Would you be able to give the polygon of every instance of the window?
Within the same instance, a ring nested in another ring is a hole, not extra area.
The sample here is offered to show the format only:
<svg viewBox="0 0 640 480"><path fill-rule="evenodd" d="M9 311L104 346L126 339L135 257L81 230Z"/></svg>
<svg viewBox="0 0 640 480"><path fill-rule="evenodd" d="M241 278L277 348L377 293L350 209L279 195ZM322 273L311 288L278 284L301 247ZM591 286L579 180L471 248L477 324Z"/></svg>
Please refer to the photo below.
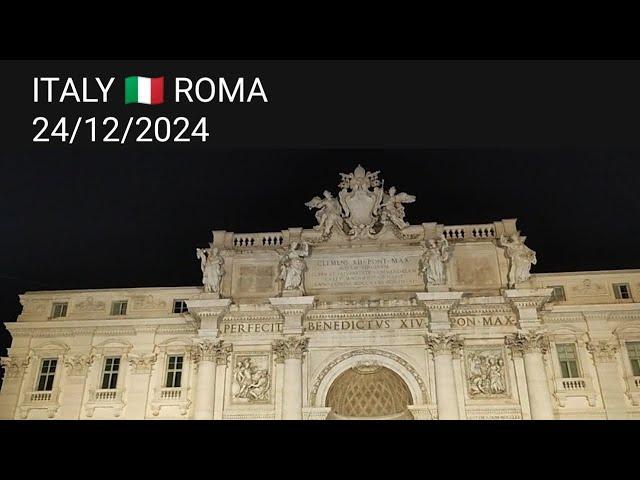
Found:
<svg viewBox="0 0 640 480"><path fill-rule="evenodd" d="M38 377L37 391L51 391L53 388L53 384L55 376L57 365L57 359L43 359L42 362L39 378Z"/></svg>
<svg viewBox="0 0 640 480"><path fill-rule="evenodd" d="M629 284L625 283L620 283L622 284L614 284L613 287L616 300L617 299L631 299L631 293L630 289Z"/></svg>
<svg viewBox="0 0 640 480"><path fill-rule="evenodd" d="M551 297L551 301L566 301L564 286L550 286L553 290Z"/></svg>
<svg viewBox="0 0 640 480"><path fill-rule="evenodd" d="M166 387L171 388L176 388L181 387L181 382L183 363L183 356L176 356L172 355L168 356L167 371L166 383Z"/></svg>
<svg viewBox="0 0 640 480"><path fill-rule="evenodd" d="M580 377L580 373L578 367L576 349L574 344L558 344L556 346L562 374L562 378L573 378Z"/></svg>
<svg viewBox="0 0 640 480"><path fill-rule="evenodd" d="M640 376L640 342L627 342L627 349L632 369L633 376Z"/></svg>
<svg viewBox="0 0 640 480"><path fill-rule="evenodd" d="M185 300L174 300L173 305L173 313L176 314L187 312L187 305Z"/></svg>
<svg viewBox="0 0 640 480"><path fill-rule="evenodd" d="M111 311L111 315L126 315L127 307L127 301L116 301L112 303Z"/></svg>
<svg viewBox="0 0 640 480"><path fill-rule="evenodd" d="M60 302L62 303L53 303L51 318L57 318L66 317L68 305L65 301L64 303Z"/></svg>
<svg viewBox="0 0 640 480"><path fill-rule="evenodd" d="M105 360L102 384L101 389L117 389L117 382L120 363L120 357L107 357Z"/></svg>

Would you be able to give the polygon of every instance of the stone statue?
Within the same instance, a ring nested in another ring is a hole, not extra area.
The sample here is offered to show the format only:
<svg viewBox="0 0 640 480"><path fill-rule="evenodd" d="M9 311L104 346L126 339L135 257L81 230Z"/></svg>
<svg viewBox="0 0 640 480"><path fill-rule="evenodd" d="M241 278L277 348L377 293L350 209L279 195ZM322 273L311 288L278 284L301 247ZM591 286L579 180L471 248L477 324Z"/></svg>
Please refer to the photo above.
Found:
<svg viewBox="0 0 640 480"><path fill-rule="evenodd" d="M304 258L309 255L309 246L307 242L302 242L299 247L298 242L292 242L289 249L282 256L279 264L280 268L279 280L283 281L283 291L297 290L304 295L304 272L308 269Z"/></svg>
<svg viewBox="0 0 640 480"><path fill-rule="evenodd" d="M508 240L503 234L499 240L499 245L505 248L505 253L510 262L508 277L508 284L509 288L515 288L516 284L529 280L531 265L537 264L536 253L524 244L526 237L520 236L519 232L515 232Z"/></svg>
<svg viewBox="0 0 640 480"><path fill-rule="evenodd" d="M442 285L446 284L446 270L445 266L450 257L450 247L446 239L443 234L439 240L430 239L427 246L423 244L425 250L419 264L420 270L424 278L425 286L430 285Z"/></svg>
<svg viewBox="0 0 640 480"><path fill-rule="evenodd" d="M351 240L365 238L375 238L391 227L402 230L410 226L405 220L404 203L413 203L417 198L404 192L398 193L395 187L385 190L383 180L379 178L380 171L368 171L359 164L352 173L340 173L341 180L338 186L340 190L336 198L328 191L323 191L323 198L317 196L305 204L310 209L317 209L316 215L317 225L313 228L322 232L322 237L326 240L336 228Z"/></svg>
<svg viewBox="0 0 640 480"><path fill-rule="evenodd" d="M222 278L225 272L224 266L224 260L220 254L218 248L210 246L208 249L196 249L197 257L201 262L201 268L203 276L202 281L205 293L220 293L220 286Z"/></svg>
<svg viewBox="0 0 640 480"><path fill-rule="evenodd" d="M389 190L387 194L383 197L381 219L382 223L391 222L400 229L404 229L410 225L404 221L405 213L403 203L415 203L416 197L403 192L399 193L396 193L396 189L393 185Z"/></svg>
<svg viewBox="0 0 640 480"><path fill-rule="evenodd" d="M318 209L315 215L318 225L312 227L317 230L321 230L324 236L329 236L334 226L342 230L344 222L342 216L342 212L340 203L338 199L333 197L329 191L325 190L323 193L324 198L316 197L304 204L310 209L314 208Z"/></svg>

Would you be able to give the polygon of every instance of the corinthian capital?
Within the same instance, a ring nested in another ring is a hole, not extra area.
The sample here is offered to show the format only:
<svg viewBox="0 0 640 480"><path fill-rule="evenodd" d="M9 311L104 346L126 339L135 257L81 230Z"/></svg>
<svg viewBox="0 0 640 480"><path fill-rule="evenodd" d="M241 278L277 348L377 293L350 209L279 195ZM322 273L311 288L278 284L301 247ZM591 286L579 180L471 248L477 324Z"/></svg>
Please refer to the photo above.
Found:
<svg viewBox="0 0 640 480"><path fill-rule="evenodd" d="M128 356L128 360L132 368L133 373L138 374L149 373L153 365L157 359L157 354L132 354Z"/></svg>
<svg viewBox="0 0 640 480"><path fill-rule="evenodd" d="M587 342L587 349L593 356L596 361L605 362L611 362L616 360L616 354L619 347L612 341L601 340L597 341L593 341Z"/></svg>
<svg viewBox="0 0 640 480"><path fill-rule="evenodd" d="M462 346L462 343L456 334L446 333L435 334L433 333L428 333L424 338L428 349L431 350L434 355L445 354L457 354Z"/></svg>
<svg viewBox="0 0 640 480"><path fill-rule="evenodd" d="M78 355L73 355L65 358L64 363L66 367L69 376L81 376L86 374L88 369L92 362L92 357L89 355L84 355L80 354Z"/></svg>
<svg viewBox="0 0 640 480"><path fill-rule="evenodd" d="M29 364L30 360L30 357L0 357L0 365L4 368L5 372L5 378L17 378L23 375L25 370Z"/></svg>
<svg viewBox="0 0 640 480"><path fill-rule="evenodd" d="M282 362L287 359L301 359L303 354L307 351L308 343L308 337L299 337L291 336L284 339L279 339L274 341L272 346L277 362Z"/></svg>
<svg viewBox="0 0 640 480"><path fill-rule="evenodd" d="M549 344L547 337L540 331L522 331L513 335L505 337L505 342L507 346L511 348L513 352L521 354L535 352L539 352L544 354L548 350Z"/></svg>
<svg viewBox="0 0 640 480"><path fill-rule="evenodd" d="M214 341L209 339L205 339L195 344L192 355L195 362L206 361L216 362L218 364L225 364L228 356L231 351L232 347L231 345L225 345L222 340Z"/></svg>

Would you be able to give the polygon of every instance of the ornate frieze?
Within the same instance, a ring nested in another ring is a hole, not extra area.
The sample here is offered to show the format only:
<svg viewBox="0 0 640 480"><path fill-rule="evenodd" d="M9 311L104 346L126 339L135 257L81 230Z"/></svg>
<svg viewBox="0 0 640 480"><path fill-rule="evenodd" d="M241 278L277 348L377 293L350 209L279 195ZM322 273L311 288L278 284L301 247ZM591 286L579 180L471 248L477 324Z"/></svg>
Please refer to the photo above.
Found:
<svg viewBox="0 0 640 480"><path fill-rule="evenodd" d="M102 301L95 300L93 296L88 296L85 301L80 302L75 305L75 310L79 312L87 313L92 312L99 312L104 311L106 307L106 302Z"/></svg>
<svg viewBox="0 0 640 480"><path fill-rule="evenodd" d="M30 357L0 357L0 364L4 369L4 377L8 379L11 378L17 378L21 377L24 373L30 362Z"/></svg>
<svg viewBox="0 0 640 480"><path fill-rule="evenodd" d="M301 359L303 354L307 351L309 338L305 337L301 337L291 336L284 339L275 340L272 345L274 353L278 362L281 362L287 359Z"/></svg>
<svg viewBox="0 0 640 480"><path fill-rule="evenodd" d="M602 340L594 341L587 342L587 349L593 356L596 361L603 362L611 362L616 361L616 356L618 349L618 345L612 341Z"/></svg>
<svg viewBox="0 0 640 480"><path fill-rule="evenodd" d="M86 375L89 367L93 361L93 357L91 355L81 354L74 355L69 355L64 358L64 364L67 369L67 374L70 376L82 376Z"/></svg>
<svg viewBox="0 0 640 480"><path fill-rule="evenodd" d="M259 355L251 354L249 355L236 355L234 364L232 394L235 402L242 403L254 403L269 402L271 398L271 386L270 359L269 355Z"/></svg>
<svg viewBox="0 0 640 480"><path fill-rule="evenodd" d="M504 337L506 345L511 348L514 353L521 354L535 352L546 353L549 347L549 341L542 331L522 331L512 335Z"/></svg>
<svg viewBox="0 0 640 480"><path fill-rule="evenodd" d="M157 354L153 353L148 354L132 354L128 355L128 360L134 374L146 374L150 373L153 366L157 360Z"/></svg>
<svg viewBox="0 0 640 480"><path fill-rule="evenodd" d="M149 294L147 295L140 295L132 297L132 303L134 308L140 310L156 310L165 309L167 305L165 301L161 299L156 299L153 295Z"/></svg>
<svg viewBox="0 0 640 480"><path fill-rule="evenodd" d="M460 349L462 346L462 342L456 334L448 333L442 333L438 334L430 333L423 336L428 349L435 355L446 354L458 354Z"/></svg>

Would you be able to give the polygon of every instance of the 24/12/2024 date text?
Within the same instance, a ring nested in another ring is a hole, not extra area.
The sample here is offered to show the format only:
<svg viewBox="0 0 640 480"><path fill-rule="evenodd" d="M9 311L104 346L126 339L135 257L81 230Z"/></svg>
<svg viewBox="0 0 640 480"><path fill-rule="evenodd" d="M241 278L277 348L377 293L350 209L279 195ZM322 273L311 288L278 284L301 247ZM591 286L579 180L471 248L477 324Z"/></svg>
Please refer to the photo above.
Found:
<svg viewBox="0 0 640 480"><path fill-rule="evenodd" d="M61 117L52 123L45 117L36 117L33 121L36 132L32 142L56 142L73 144L80 134L82 139L92 142L117 143L123 144L128 141L139 143L144 142L174 142L179 143L197 141L206 142L210 134L207 129L207 117L202 117L193 125L187 117L177 117L173 119L162 117L153 118L145 117L129 117L126 122L121 122L117 117L107 117L101 120L94 117L72 119Z"/></svg>

